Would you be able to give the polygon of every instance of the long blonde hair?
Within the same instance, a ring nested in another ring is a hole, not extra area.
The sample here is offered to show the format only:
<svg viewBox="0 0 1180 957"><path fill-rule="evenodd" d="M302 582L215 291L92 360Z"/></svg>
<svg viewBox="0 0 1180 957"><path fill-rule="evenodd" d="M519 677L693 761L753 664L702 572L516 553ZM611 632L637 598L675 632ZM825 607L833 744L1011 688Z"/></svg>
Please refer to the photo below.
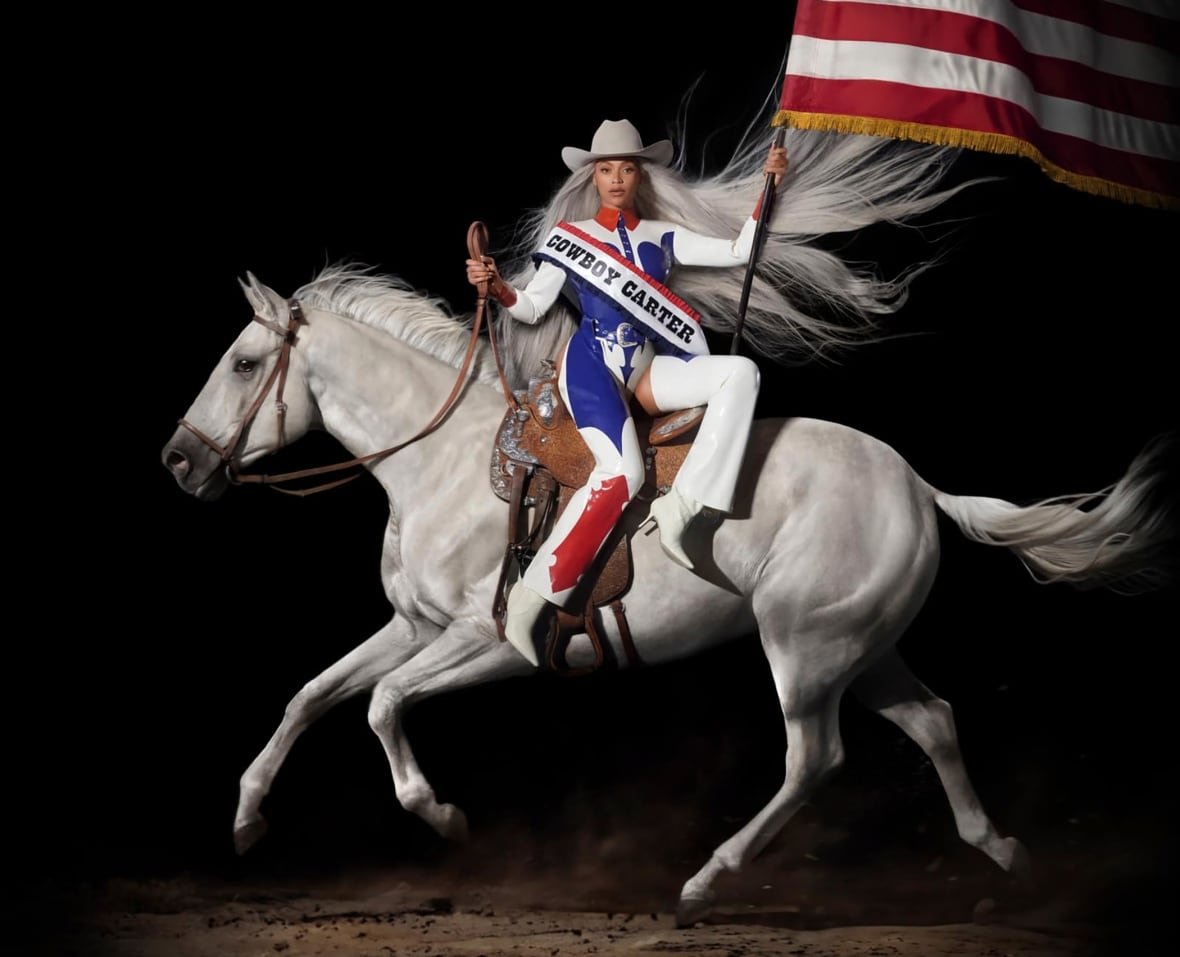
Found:
<svg viewBox="0 0 1180 957"><path fill-rule="evenodd" d="M743 327L743 342L756 353L784 365L831 356L882 334L879 318L897 312L906 301L910 283L934 258L916 262L892 278L881 277L872 266L848 262L817 244L819 238L884 222L902 223L936 207L971 183L940 187L958 150L869 136L815 132L790 128L784 134L791 165L778 191L756 269ZM670 168L645 162L635 210L642 218L670 221L709 236L736 237L751 213L765 180L763 169L769 137L755 135L752 125L720 173L695 177L685 174L686 154L683 149ZM589 163L568 177L546 205L526 212L499 258L502 274L518 289L526 285L536 271L531 256L557 222L590 219L600 206ZM734 332L746 267L726 269L676 266L667 284L701 313L704 327L719 333ZM536 371L542 359L555 357L578 321L576 310L561 299L537 326L507 321L500 325L510 377L518 385Z"/></svg>

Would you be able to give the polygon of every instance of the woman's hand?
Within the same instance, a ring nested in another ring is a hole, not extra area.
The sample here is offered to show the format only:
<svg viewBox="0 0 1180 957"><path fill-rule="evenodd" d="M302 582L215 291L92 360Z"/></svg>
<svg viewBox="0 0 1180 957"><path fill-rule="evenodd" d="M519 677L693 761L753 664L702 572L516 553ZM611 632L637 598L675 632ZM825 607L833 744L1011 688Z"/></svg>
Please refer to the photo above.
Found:
<svg viewBox="0 0 1180 957"><path fill-rule="evenodd" d="M507 283L503 281L499 273L494 260L488 256L482 256L479 260L471 259L466 259L467 278L470 283L478 288L482 284L487 284L485 289L486 295L490 296L506 308L514 305L517 299L517 295L514 289Z"/></svg>
<svg viewBox="0 0 1180 957"><path fill-rule="evenodd" d="M771 146L764 170L765 175L774 174L775 178L775 187L778 188L788 168L788 155L785 147Z"/></svg>
<svg viewBox="0 0 1180 957"><path fill-rule="evenodd" d="M489 289L499 284L500 277L494 261L491 257L483 256L480 260L466 259L467 278L469 283L477 286L482 283L489 283Z"/></svg>

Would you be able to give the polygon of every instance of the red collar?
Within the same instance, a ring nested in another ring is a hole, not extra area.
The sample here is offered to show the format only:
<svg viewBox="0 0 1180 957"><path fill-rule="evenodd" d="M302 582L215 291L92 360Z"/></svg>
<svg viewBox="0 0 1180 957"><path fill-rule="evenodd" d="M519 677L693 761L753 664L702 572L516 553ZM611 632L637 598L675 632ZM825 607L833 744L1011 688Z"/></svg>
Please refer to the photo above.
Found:
<svg viewBox="0 0 1180 957"><path fill-rule="evenodd" d="M616 230L620 211L603 206L594 217L597 222L607 230ZM625 227L629 230L633 230L640 224L640 218L631 210L622 210Z"/></svg>

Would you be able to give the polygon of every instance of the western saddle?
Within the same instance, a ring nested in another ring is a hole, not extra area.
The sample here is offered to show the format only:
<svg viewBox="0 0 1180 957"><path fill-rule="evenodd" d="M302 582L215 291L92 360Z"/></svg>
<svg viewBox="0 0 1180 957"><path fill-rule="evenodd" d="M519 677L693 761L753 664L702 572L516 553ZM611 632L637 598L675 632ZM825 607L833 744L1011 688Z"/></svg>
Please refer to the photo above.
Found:
<svg viewBox="0 0 1180 957"><path fill-rule="evenodd" d="M514 391L516 402L507 409L498 431L491 464L491 484L495 494L509 504L508 536L493 611L501 641L506 610L506 592L514 568L523 573L576 489L585 485L593 468L593 458L562 401L553 364L547 361L541 375L531 379L527 389ZM622 600L632 582L632 563L626 516L635 507L644 507L669 488L691 444L692 436L704 412L703 406L652 418L636 406L632 411L641 447L644 451L646 480L574 592L575 613L558 608L546 641L545 664L554 671L568 676L587 674L604 666L619 667L616 655L601 633L599 609L609 606L615 617L628 665L641 665L628 625ZM573 668L565 658L572 636L586 633L596 656L593 665Z"/></svg>

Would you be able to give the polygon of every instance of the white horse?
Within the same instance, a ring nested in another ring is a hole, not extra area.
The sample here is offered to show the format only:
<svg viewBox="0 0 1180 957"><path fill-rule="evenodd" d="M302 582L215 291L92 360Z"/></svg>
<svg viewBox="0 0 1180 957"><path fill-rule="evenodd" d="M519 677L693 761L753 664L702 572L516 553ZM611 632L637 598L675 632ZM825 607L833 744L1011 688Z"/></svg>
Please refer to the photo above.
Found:
<svg viewBox="0 0 1180 957"><path fill-rule="evenodd" d="M1161 477L1153 448L1141 452L1118 484L1099 493L1020 507L998 499L951 495L931 487L891 448L866 434L826 421L793 418L757 421L734 513L689 548L702 559L692 573L666 559L654 536L634 536L635 577L625 606L639 657L648 664L672 661L757 630L772 673L786 727L786 769L782 785L761 812L721 845L681 889L677 917L683 926L709 912L724 872L736 872L757 855L844 759L837 713L846 689L913 739L934 762L962 837L1006 871L1020 873L1029 863L1021 842L998 832L979 801L965 771L950 707L915 678L894 647L931 589L940 556L936 509L946 512L970 540L1012 548L1038 580L1129 588L1153 585L1167 532L1163 517L1149 505ZM515 649L498 639L490 609L506 542L507 506L490 489L491 444L506 407L490 352L481 340L467 389L439 426L403 449L367 463L390 501L381 568L385 591L395 613L387 625L300 689L272 737L242 776L235 825L235 847L244 853L266 830L260 806L297 736L334 704L370 692L369 723L386 751L398 800L448 839L464 839L467 821L458 807L438 802L401 729L406 709L427 696L534 671ZM451 391L470 330L430 299L394 280L340 267L325 271L293 295L301 309L251 277L243 287L255 315L224 355L163 451L163 461L184 492L215 499L228 485L227 468L246 468L312 429L325 429L356 457L388 448L418 433ZM614 623L608 615L601 626L619 662L627 661ZM638 502L623 519L633 531L644 517ZM590 655L575 639L570 661Z"/></svg>

